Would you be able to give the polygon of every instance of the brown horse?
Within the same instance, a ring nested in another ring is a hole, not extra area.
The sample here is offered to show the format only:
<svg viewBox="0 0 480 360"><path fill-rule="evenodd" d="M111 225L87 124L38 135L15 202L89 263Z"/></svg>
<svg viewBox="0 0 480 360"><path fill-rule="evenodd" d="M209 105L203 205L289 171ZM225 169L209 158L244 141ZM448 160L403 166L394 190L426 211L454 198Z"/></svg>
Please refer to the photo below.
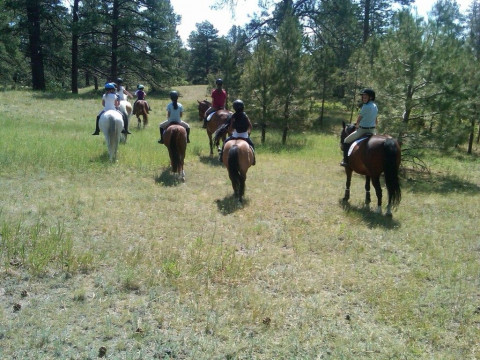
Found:
<svg viewBox="0 0 480 360"><path fill-rule="evenodd" d="M254 155L250 146L246 141L239 139L235 139L227 142L224 147L223 157L222 160L228 171L229 177L231 181L235 197L237 197L240 203L241 201L242 203L245 190L245 183L248 169L253 163Z"/></svg>
<svg viewBox="0 0 480 360"><path fill-rule="evenodd" d="M145 128L148 124L148 117L149 111L147 102L143 100L137 100L134 105L133 113L137 118L137 128L140 129L142 121L141 122L140 116L142 116L143 120L143 128Z"/></svg>
<svg viewBox="0 0 480 360"><path fill-rule="evenodd" d="M401 158L401 151L398 141L388 135L373 135L366 139L355 143L355 145L348 158L348 164L345 169L347 179L345 192L343 200L345 203L349 200L352 171L366 176L365 188L366 192L366 197L365 202L368 206L371 201L370 196L370 179L374 187L377 198L377 213L381 213L382 199L382 191L380 183L380 175L384 172L386 186L388 194L387 216L392 216L391 209L399 204L401 199L401 192L398 174ZM355 125L347 125L343 121L342 124L343 128L341 134L341 146L343 146L343 140L355 130Z"/></svg>
<svg viewBox="0 0 480 360"><path fill-rule="evenodd" d="M185 128L183 126L176 124L171 124L165 131L163 135L165 145L168 149L169 153L172 170L183 182L185 181L184 162L187 144L187 136Z"/></svg>
<svg viewBox="0 0 480 360"><path fill-rule="evenodd" d="M213 134L220 126L226 122L228 118L232 113L227 110L219 110L215 112L215 113L207 123L207 129L206 127L208 138L209 136L210 153L211 157L213 154L213 147L214 143L212 139ZM197 100L198 104L199 116L200 120L203 121L205 113L212 104L206 100L200 101ZM219 143L215 141L215 146L217 146L217 150L219 150ZM226 135L225 133L221 139L225 142Z"/></svg>

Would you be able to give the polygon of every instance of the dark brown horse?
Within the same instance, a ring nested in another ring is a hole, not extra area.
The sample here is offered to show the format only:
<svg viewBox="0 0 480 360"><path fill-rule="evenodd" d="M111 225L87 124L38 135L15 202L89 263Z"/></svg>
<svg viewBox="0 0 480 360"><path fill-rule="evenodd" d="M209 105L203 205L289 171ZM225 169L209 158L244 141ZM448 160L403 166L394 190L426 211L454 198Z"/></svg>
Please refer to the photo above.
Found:
<svg viewBox="0 0 480 360"><path fill-rule="evenodd" d="M187 136L185 128L183 126L175 124L171 124L165 131L163 135L164 143L167 148L169 152L170 160L171 164L172 172L177 174L177 175L183 182L185 181L184 162L187 144Z"/></svg>
<svg viewBox="0 0 480 360"><path fill-rule="evenodd" d="M134 105L133 114L137 117L137 121L138 125L137 124L138 129L140 129L142 121L141 122L140 116L142 116L143 122L143 128L145 128L148 124L148 116L149 112L148 108L148 104L146 101L142 100L137 100Z"/></svg>
<svg viewBox="0 0 480 360"><path fill-rule="evenodd" d="M229 177L231 181L235 197L238 198L239 202L242 202L245 190L245 185L248 168L253 165L254 154L249 144L245 140L235 139L227 142L224 147L223 156L222 160L228 171Z"/></svg>
<svg viewBox="0 0 480 360"><path fill-rule="evenodd" d="M214 143L212 139L213 134L220 126L226 122L228 118L232 113L227 110L218 110L211 118L207 123L207 134L209 139L210 151L210 155L213 156L213 147ZM198 104L199 116L200 120L203 121L205 113L212 104L206 100L200 101L197 100ZM219 150L218 146L220 145L216 141L215 146L217 146L217 150ZM223 142L226 137L225 133L222 138Z"/></svg>
<svg viewBox="0 0 480 360"><path fill-rule="evenodd" d="M355 143L354 147L348 158L348 164L345 169L347 179L345 192L343 201L348 202L350 195L350 189L352 173L354 171L359 174L366 176L365 188L366 192L366 197L365 202L367 205L371 202L370 193L370 179L374 187L377 198L377 212L381 214L382 198L382 191L380 183L380 175L384 172L386 186L388 194L388 203L386 213L387 216L392 216L391 209L399 204L401 199L401 192L398 172L401 160L401 150L397 140L387 135L373 135L366 139ZM343 121L342 124L343 128L341 134L341 146L343 146L343 140L355 130L355 125L347 125Z"/></svg>

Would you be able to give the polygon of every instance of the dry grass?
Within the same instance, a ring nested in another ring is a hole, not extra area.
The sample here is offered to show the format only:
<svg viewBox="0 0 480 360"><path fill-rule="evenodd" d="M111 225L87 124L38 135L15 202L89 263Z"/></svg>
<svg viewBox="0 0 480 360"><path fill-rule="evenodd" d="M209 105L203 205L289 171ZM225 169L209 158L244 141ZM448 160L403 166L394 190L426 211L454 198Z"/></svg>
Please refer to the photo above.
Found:
<svg viewBox="0 0 480 360"><path fill-rule="evenodd" d="M102 346L106 358L119 359L177 358L182 359L433 359L474 359L480 357L479 264L480 167L478 157L431 158L432 175L426 178L407 172L403 181L403 201L391 220L363 209L363 181L358 175L353 178L351 206L342 206L344 179L336 137L328 134L292 134L285 149L274 144L280 135L267 133L267 144L260 146L257 132L252 137L257 146L257 165L249 170L245 205L240 207L233 199L227 173L215 158L210 158L206 134L196 119L195 101L202 88L180 89L193 129L186 162L187 183L176 183L169 173L166 149L157 143L157 124L162 121L167 99L152 99L151 127L134 133L120 150L118 164L108 163L101 137L90 136L99 99L93 98L55 100L22 93L1 97L0 110L6 117L0 121L0 223L1 229L0 358L73 359L96 358ZM17 96L28 101L23 109L13 100Z"/></svg>

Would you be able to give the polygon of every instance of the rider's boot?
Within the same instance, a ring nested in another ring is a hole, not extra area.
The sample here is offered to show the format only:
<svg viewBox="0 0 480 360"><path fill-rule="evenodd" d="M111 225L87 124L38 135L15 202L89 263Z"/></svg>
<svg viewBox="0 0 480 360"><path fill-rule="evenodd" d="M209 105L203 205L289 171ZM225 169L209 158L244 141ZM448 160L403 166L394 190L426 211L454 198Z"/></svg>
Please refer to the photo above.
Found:
<svg viewBox="0 0 480 360"><path fill-rule="evenodd" d="M190 128L188 128L186 129L187 135L187 143L190 143L190 138L189 140L190 132Z"/></svg>
<svg viewBox="0 0 480 360"><path fill-rule="evenodd" d="M99 120L100 116L97 116L96 121L96 128L93 134L91 135L99 135L100 133L99 124Z"/></svg>
<svg viewBox="0 0 480 360"><path fill-rule="evenodd" d="M128 130L128 117L126 117L126 116L122 114L124 121L124 129L122 131L123 134L131 134Z"/></svg>
<svg viewBox="0 0 480 360"><path fill-rule="evenodd" d="M164 129L162 128L160 128L160 140L159 138L158 143L162 144L164 143L163 139L163 135Z"/></svg>
<svg viewBox="0 0 480 360"><path fill-rule="evenodd" d="M341 166L345 167L348 166L348 151L351 144L344 143L343 146L343 159L339 166Z"/></svg>

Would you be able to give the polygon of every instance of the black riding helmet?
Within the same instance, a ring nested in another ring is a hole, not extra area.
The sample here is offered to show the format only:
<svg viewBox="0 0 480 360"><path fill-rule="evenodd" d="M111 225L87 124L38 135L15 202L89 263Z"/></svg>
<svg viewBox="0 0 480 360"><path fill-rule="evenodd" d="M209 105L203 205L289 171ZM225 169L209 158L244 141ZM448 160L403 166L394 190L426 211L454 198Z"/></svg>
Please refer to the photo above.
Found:
<svg viewBox="0 0 480 360"><path fill-rule="evenodd" d="M367 88L363 89L360 93L360 95L366 94L369 95L369 96L372 101L375 100L375 95L376 95L374 90L369 88Z"/></svg>
<svg viewBox="0 0 480 360"><path fill-rule="evenodd" d="M244 109L244 104L242 100L238 99L233 102L233 107L236 112L242 112Z"/></svg>
<svg viewBox="0 0 480 360"><path fill-rule="evenodd" d="M122 84L123 83L123 79L121 78L117 78L116 81L117 84Z"/></svg>
<svg viewBox="0 0 480 360"><path fill-rule="evenodd" d="M216 85L223 85L223 80L220 78L216 80Z"/></svg>
<svg viewBox="0 0 480 360"><path fill-rule="evenodd" d="M177 91L172 91L171 90L170 95L171 100L178 100L179 95Z"/></svg>

